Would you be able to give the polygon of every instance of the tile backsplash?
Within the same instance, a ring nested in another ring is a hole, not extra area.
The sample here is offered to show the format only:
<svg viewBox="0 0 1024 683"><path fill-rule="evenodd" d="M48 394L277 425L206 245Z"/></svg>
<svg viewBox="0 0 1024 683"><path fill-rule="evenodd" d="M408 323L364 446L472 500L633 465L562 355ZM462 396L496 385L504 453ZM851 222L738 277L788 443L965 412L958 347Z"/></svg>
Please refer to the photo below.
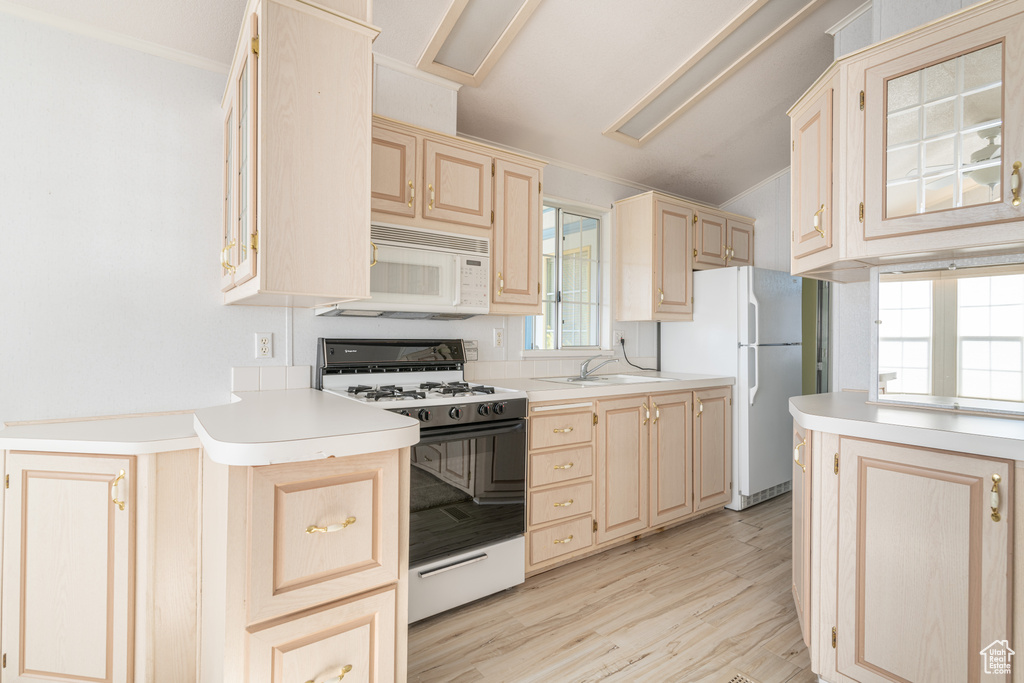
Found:
<svg viewBox="0 0 1024 683"><path fill-rule="evenodd" d="M311 388L311 366L277 366L255 366L233 367L231 373L231 392Z"/></svg>

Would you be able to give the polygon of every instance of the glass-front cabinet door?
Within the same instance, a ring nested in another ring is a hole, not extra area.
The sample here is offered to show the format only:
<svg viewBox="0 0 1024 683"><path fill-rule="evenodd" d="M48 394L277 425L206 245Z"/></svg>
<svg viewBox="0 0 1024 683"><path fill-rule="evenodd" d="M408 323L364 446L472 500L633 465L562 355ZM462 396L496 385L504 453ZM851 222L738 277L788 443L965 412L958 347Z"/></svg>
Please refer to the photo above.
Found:
<svg viewBox="0 0 1024 683"><path fill-rule="evenodd" d="M864 239L872 240L1024 219L1024 207L1021 203L1021 165L1024 155L1024 13L1005 17L1005 11L998 21L996 16L951 24L943 36L930 34L873 57L864 72L863 95L855 105L864 109L865 174L863 221Z"/></svg>
<svg viewBox="0 0 1024 683"><path fill-rule="evenodd" d="M250 47L236 74L233 86L236 94L237 127L236 134L236 194L237 208L236 217L237 227L236 268L233 280L236 286L249 280L256 275L256 251L258 247L256 212L257 200L256 133L258 33L257 28L257 17L254 13L250 19L251 33Z"/></svg>

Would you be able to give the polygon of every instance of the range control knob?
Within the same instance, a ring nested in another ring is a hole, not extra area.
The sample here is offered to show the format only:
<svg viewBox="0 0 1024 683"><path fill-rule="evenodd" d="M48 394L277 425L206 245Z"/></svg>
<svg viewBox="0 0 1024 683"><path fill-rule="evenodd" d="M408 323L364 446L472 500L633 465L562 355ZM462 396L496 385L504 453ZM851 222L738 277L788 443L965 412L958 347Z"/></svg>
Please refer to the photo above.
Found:
<svg viewBox="0 0 1024 683"><path fill-rule="evenodd" d="M452 407L449 412L449 415L451 418L456 420L461 419L462 415L462 409L459 407Z"/></svg>
<svg viewBox="0 0 1024 683"><path fill-rule="evenodd" d="M420 421L426 422L431 419L431 414L429 410L425 409L421 409L418 413L418 417Z"/></svg>
<svg viewBox="0 0 1024 683"><path fill-rule="evenodd" d="M502 415L505 411L505 403L494 403L492 409L493 413L496 415Z"/></svg>
<svg viewBox="0 0 1024 683"><path fill-rule="evenodd" d="M490 407L485 403L481 403L478 407L477 411L479 415L484 416L489 415L490 411Z"/></svg>
<svg viewBox="0 0 1024 683"><path fill-rule="evenodd" d="M411 417L411 413L409 410L405 409L401 409L395 411L397 414L409 417Z"/></svg>

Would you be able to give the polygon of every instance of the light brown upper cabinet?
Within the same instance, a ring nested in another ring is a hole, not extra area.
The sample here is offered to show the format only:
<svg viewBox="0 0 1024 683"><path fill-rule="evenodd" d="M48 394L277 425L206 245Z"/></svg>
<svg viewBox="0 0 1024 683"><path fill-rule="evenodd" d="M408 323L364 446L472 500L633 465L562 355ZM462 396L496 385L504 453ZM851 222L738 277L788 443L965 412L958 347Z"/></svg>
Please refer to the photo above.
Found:
<svg viewBox="0 0 1024 683"><path fill-rule="evenodd" d="M491 241L491 312L495 314L531 315L541 313L540 277L541 247L542 178L544 162L382 117L373 117L371 193L373 222L488 237Z"/></svg>
<svg viewBox="0 0 1024 683"><path fill-rule="evenodd" d="M711 211L698 209L695 217L693 263L693 269L698 270L719 267L753 265L753 237L754 229L753 220L733 218L728 215Z"/></svg>
<svg viewBox="0 0 1024 683"><path fill-rule="evenodd" d="M843 281L867 279L867 266L896 261L950 259L970 250L972 256L1019 251L1024 245L1024 204L1021 200L1021 164L1024 160L1024 138L1017 134L1024 122L1024 67L1019 57L1024 47L1024 6L1011 0L999 0L980 4L840 60L792 107L793 211L792 273ZM831 177L831 190L826 187L825 176Z"/></svg>
<svg viewBox="0 0 1024 683"><path fill-rule="evenodd" d="M727 223L726 266L752 266L754 258L754 223L728 218Z"/></svg>
<svg viewBox="0 0 1024 683"><path fill-rule="evenodd" d="M304 307L368 298L371 251L369 236L370 197L371 43L378 32L357 17L349 17L292 0L249 0L222 104L225 112L224 214L220 260L225 303Z"/></svg>

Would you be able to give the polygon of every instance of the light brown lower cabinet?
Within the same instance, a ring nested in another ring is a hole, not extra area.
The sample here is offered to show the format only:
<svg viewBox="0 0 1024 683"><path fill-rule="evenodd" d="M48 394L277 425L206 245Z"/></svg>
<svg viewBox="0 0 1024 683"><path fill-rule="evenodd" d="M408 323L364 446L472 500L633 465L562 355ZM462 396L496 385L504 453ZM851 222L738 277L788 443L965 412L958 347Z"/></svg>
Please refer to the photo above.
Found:
<svg viewBox="0 0 1024 683"><path fill-rule="evenodd" d="M812 669L830 683L876 683L898 681L921 683L1011 681L1009 673L986 673L987 658L981 651L1007 640L1013 648L1012 550L1014 517L1014 463L1007 460L817 433L810 435L810 520L810 547L794 546L794 565L800 552L810 554L809 625L802 620L805 636L810 642Z"/></svg>
<svg viewBox="0 0 1024 683"><path fill-rule="evenodd" d="M700 511L722 506L727 502L731 477L731 452L728 436L731 387L718 387L705 390L604 397L580 403L541 403L531 405L528 502L527 573L532 574L628 540L646 532L689 519ZM697 418L695 405L698 395L706 402L703 416ZM701 490L700 476L707 482ZM703 498L703 508L696 505Z"/></svg>
<svg viewBox="0 0 1024 683"><path fill-rule="evenodd" d="M207 673L205 680L243 681L283 683L341 679L386 683L405 680L406 665L409 449L256 467L226 467L207 461L205 476L212 486L222 482L205 500L210 518L204 528L211 534L225 532L227 546L204 562L204 585L211 587L203 602L216 624L218 612L225 625L223 648L209 647L210 657L223 662L223 674Z"/></svg>
<svg viewBox="0 0 1024 683"><path fill-rule="evenodd" d="M811 558L810 549L811 524L810 515L811 492L810 487L814 457L809 440L811 433L794 422L793 437L794 460L792 470L792 578L791 589L803 638L805 644L810 646L810 631L811 625L809 593L810 589Z"/></svg>
<svg viewBox="0 0 1024 683"><path fill-rule="evenodd" d="M199 504L196 482L201 459L198 449L136 456L7 451L3 523L2 644L4 681L187 681L196 681L199 646L197 616Z"/></svg>

